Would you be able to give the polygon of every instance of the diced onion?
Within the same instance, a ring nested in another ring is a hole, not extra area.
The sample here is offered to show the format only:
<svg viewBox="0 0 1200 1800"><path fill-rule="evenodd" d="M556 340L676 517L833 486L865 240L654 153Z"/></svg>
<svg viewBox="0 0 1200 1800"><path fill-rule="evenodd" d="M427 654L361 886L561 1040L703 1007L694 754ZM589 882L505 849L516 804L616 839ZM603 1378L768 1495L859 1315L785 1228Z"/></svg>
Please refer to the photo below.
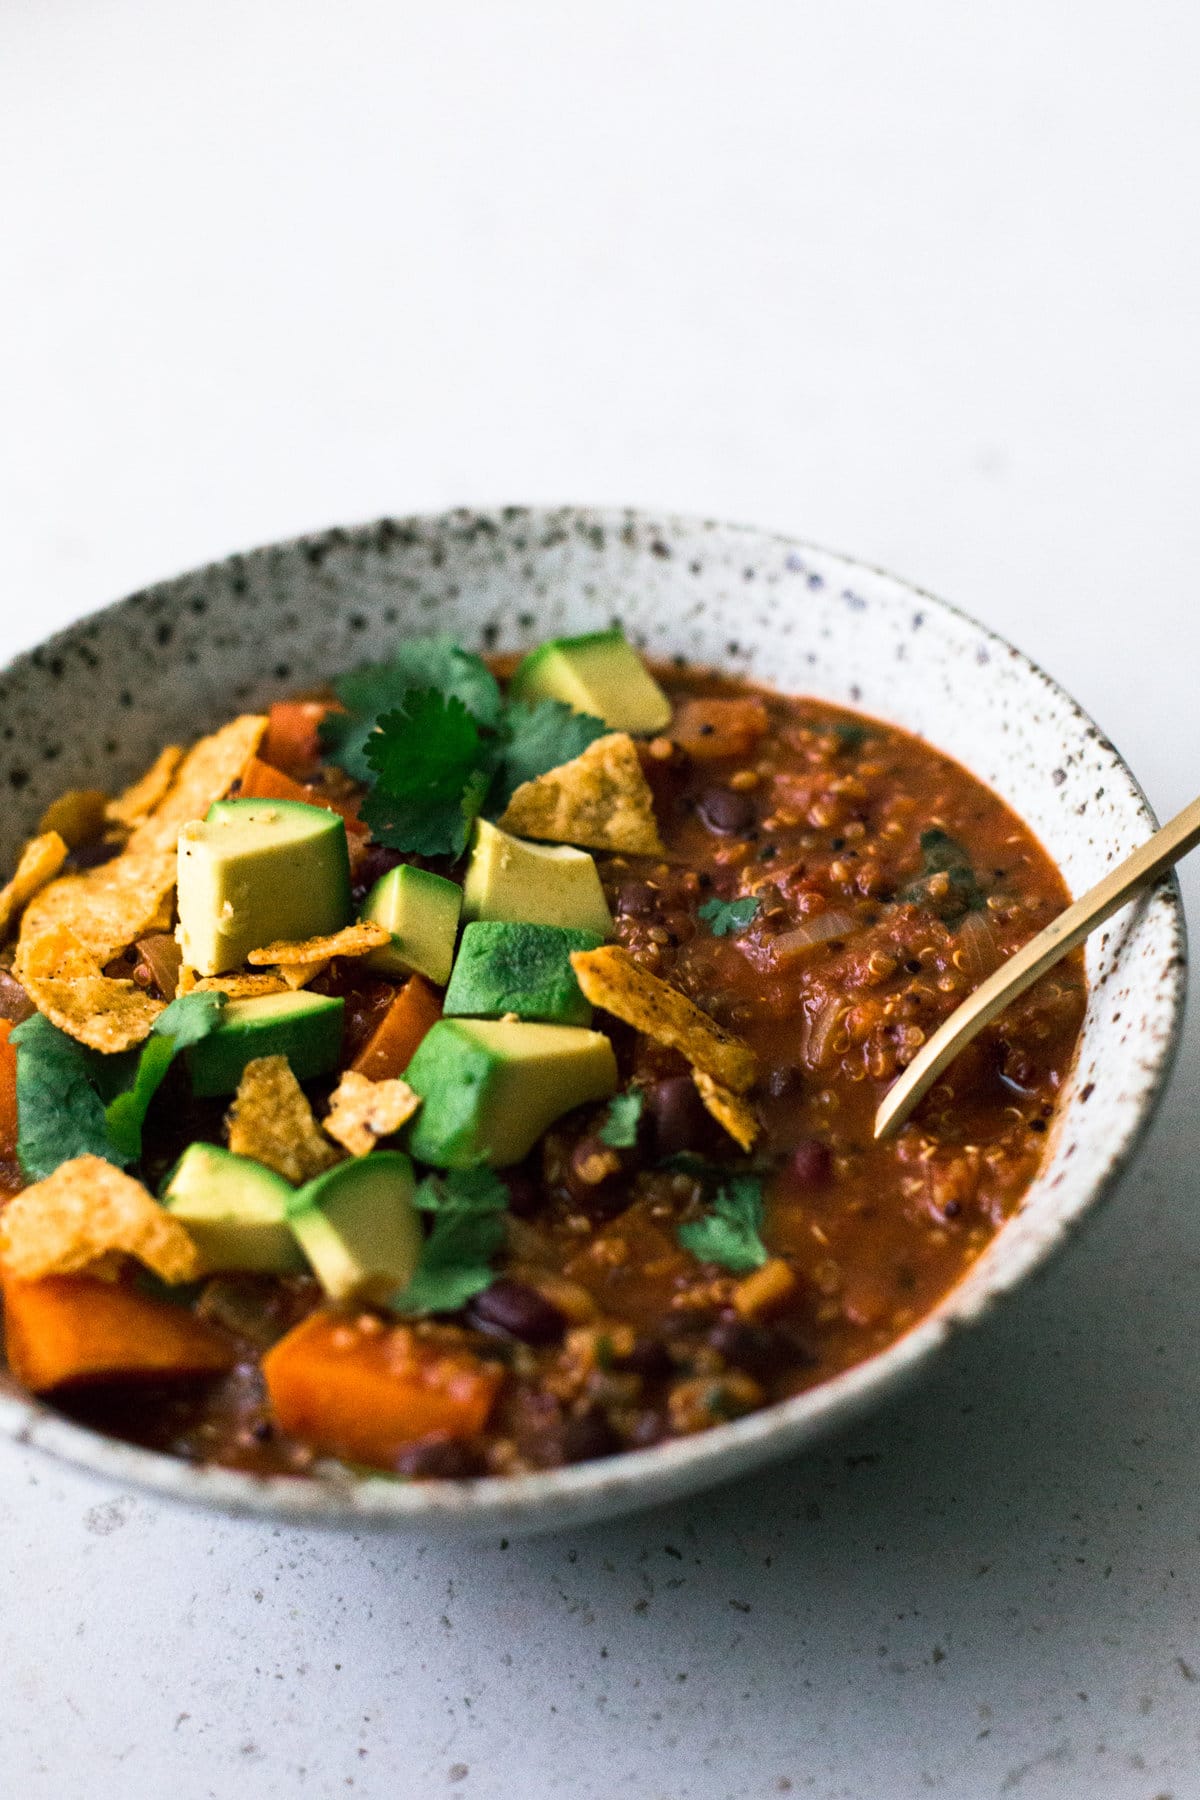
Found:
<svg viewBox="0 0 1200 1800"><path fill-rule="evenodd" d="M792 961L831 941L843 938L854 932L857 926L854 916L846 910L831 909L805 919L801 924L773 939L771 943L772 958L777 963Z"/></svg>
<svg viewBox="0 0 1200 1800"><path fill-rule="evenodd" d="M983 912L970 912L963 919L957 930L957 942L963 958L961 966L964 973L975 982L982 982L999 967L1002 960L998 943L988 915Z"/></svg>
<svg viewBox="0 0 1200 1800"><path fill-rule="evenodd" d="M839 996L833 996L824 1002L817 1011L809 1016L807 1030L804 1036L802 1051L805 1063L814 1070L822 1066L841 1018L848 1009L845 1001Z"/></svg>

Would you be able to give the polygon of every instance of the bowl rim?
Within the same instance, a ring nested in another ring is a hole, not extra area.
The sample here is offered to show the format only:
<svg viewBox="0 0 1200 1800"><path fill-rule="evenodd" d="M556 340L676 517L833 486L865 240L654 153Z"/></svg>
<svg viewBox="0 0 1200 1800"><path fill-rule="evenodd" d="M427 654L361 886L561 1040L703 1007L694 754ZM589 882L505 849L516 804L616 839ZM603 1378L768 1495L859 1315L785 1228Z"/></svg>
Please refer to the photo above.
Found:
<svg viewBox="0 0 1200 1800"><path fill-rule="evenodd" d="M736 1476L846 1424L916 1377L950 1339L982 1322L1025 1280L1045 1267L1118 1182L1153 1123L1174 1066L1182 1033L1187 981L1186 929L1179 883L1172 872L1150 891L1166 899L1162 926L1170 987L1164 998L1165 1029L1142 1064L1142 1088L1121 1135L1106 1147L1106 1163L1080 1198L965 1299L961 1281L926 1315L890 1346L804 1393L694 1436L567 1467L519 1475L413 1481L388 1476L358 1477L336 1468L315 1478L257 1474L189 1462L112 1437L72 1421L0 1377L0 1434L86 1472L181 1503L312 1528L389 1530L424 1522L462 1527L475 1534L538 1529L656 1502ZM721 533L792 552L828 558L849 573L864 572L958 620L1037 679L1113 760L1149 830L1158 824L1145 792L1122 755L1088 713L1037 661L964 609L875 564L788 533L684 513L567 504L446 509L329 527L235 551L150 585L173 586L268 553L287 556L320 545L343 545L388 527L439 531L480 515L543 520L574 516L614 526L651 522L662 531L684 534ZM126 608L141 596L137 592L82 615L49 638L9 659L0 677L18 676L27 660Z"/></svg>

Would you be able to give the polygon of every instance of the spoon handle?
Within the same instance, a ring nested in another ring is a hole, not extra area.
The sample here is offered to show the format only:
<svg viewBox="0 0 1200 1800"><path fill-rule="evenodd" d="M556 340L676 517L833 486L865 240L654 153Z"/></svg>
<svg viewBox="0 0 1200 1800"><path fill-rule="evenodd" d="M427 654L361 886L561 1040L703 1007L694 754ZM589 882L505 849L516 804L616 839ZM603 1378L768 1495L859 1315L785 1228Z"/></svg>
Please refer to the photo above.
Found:
<svg viewBox="0 0 1200 1800"><path fill-rule="evenodd" d="M875 1115L874 1137L882 1140L896 1133L957 1054L1014 1000L1133 897L1200 842L1200 801L1198 797L989 976L944 1022L886 1094Z"/></svg>

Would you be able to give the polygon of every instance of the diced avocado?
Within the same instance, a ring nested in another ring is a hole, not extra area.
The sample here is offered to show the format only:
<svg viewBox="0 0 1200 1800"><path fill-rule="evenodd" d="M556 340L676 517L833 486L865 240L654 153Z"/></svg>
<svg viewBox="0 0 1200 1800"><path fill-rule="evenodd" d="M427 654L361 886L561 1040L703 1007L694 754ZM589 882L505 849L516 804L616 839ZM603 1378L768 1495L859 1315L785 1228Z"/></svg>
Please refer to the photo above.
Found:
<svg viewBox="0 0 1200 1800"><path fill-rule="evenodd" d="M216 1030L186 1051L193 1091L198 1096L212 1096L235 1092L246 1064L258 1057L280 1054L286 1056L297 1079L303 1081L326 1072L336 1066L341 1048L344 1002L341 998L302 990L227 1002Z"/></svg>
<svg viewBox="0 0 1200 1800"><path fill-rule="evenodd" d="M424 1102L410 1132L409 1148L416 1159L439 1168L468 1168L480 1162L499 1168L522 1160L552 1121L579 1105L611 1096L617 1087L616 1062L610 1041L602 1033L559 1025L520 1022L443 1019L426 1034L404 1076Z"/></svg>
<svg viewBox="0 0 1200 1800"><path fill-rule="evenodd" d="M459 884L414 866L400 865L382 876L368 894L360 917L385 926L392 934L392 942L369 954L364 960L367 967L387 976L400 977L415 972L444 987L450 976L463 897Z"/></svg>
<svg viewBox="0 0 1200 1800"><path fill-rule="evenodd" d="M302 1271L305 1265L286 1215L294 1191L286 1181L264 1165L206 1142L195 1142L188 1147L172 1172L162 1193L163 1204L187 1229L200 1251L206 1272L240 1271L282 1274Z"/></svg>
<svg viewBox="0 0 1200 1800"><path fill-rule="evenodd" d="M466 926L444 1002L446 1016L500 1017L511 1012L520 1018L566 1025L589 1025L592 1010L582 993L570 962L571 952L597 949L604 940L596 932L554 926L479 920Z"/></svg>
<svg viewBox="0 0 1200 1800"><path fill-rule="evenodd" d="M564 701L575 710L601 718L611 730L650 736L665 729L672 716L672 703L618 628L603 632L549 640L522 660L509 683L510 697L529 703L546 698Z"/></svg>
<svg viewBox="0 0 1200 1800"><path fill-rule="evenodd" d="M345 823L331 810L292 801L247 799L216 802L203 820L190 821L181 829L178 847L179 940L184 962L203 975L216 975L244 964L249 951L277 940L296 941L341 930L350 918L350 879Z"/></svg>
<svg viewBox="0 0 1200 1800"><path fill-rule="evenodd" d="M570 846L540 846L512 836L482 819L476 825L463 893L464 920L493 920L574 927L610 937L613 926L593 856Z"/></svg>
<svg viewBox="0 0 1200 1800"><path fill-rule="evenodd" d="M334 1300L357 1299L379 1303L411 1282L421 1250L422 1232L413 1200L414 1180L411 1161L403 1153L383 1151L342 1163L291 1194L288 1211L289 1224L326 1293Z"/></svg>

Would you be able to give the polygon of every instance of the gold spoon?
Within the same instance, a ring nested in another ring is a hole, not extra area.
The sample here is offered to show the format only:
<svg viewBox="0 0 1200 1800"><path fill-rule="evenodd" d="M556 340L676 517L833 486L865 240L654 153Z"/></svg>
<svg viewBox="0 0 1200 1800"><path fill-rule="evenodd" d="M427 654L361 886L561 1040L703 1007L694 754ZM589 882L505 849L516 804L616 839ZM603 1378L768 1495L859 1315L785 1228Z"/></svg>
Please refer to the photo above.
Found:
<svg viewBox="0 0 1200 1800"><path fill-rule="evenodd" d="M889 1090L875 1114L874 1136L879 1141L897 1132L949 1064L979 1032L1054 965L1163 872L1200 843L1200 801L1199 797L1060 915L981 984L944 1022Z"/></svg>

